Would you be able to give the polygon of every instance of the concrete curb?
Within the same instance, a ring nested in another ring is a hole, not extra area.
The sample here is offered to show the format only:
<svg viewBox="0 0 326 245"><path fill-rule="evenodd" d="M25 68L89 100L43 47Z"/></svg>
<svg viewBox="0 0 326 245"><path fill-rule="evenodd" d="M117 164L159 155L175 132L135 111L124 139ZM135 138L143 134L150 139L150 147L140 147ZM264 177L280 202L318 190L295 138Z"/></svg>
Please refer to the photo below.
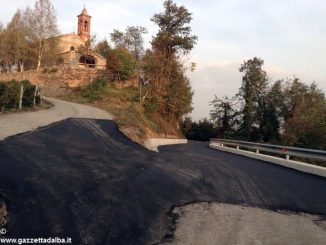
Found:
<svg viewBox="0 0 326 245"><path fill-rule="evenodd" d="M158 147L160 146L167 145L182 144L186 144L188 143L187 139L174 139L156 138L148 138L144 143L144 145L147 149L158 152Z"/></svg>
<svg viewBox="0 0 326 245"><path fill-rule="evenodd" d="M326 177L326 168L301 162L290 160L288 160L276 157L266 155L258 154L251 152L243 150L238 150L233 148L225 147L220 146L216 144L209 144L210 147L214 149L223 151L231 153L248 157L264 161L269 162L297 170L303 172L323 177Z"/></svg>

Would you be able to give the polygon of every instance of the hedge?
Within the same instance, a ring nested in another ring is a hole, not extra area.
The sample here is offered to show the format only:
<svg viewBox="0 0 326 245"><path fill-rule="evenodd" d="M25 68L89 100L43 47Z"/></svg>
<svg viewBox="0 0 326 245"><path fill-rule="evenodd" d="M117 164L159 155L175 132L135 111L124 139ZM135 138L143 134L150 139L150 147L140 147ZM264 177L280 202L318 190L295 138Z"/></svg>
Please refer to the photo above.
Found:
<svg viewBox="0 0 326 245"><path fill-rule="evenodd" d="M30 81L26 80L20 81L13 80L9 81L0 81L0 110L2 111L14 109L19 109L21 86L23 85L24 88L22 100L22 106L25 107L33 107L34 105L34 98L36 86L31 84Z"/></svg>

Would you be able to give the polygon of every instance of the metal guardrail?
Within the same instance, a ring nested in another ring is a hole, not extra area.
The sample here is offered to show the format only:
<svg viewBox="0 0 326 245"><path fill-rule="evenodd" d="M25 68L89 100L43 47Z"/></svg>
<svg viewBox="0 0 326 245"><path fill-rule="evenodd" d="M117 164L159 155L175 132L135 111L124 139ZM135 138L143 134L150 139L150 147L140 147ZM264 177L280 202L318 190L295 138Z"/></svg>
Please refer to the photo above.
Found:
<svg viewBox="0 0 326 245"><path fill-rule="evenodd" d="M293 156L308 159L313 159L322 161L326 161L326 151L309 149L303 148L292 147L276 145L269 144L255 143L243 141L230 140L224 139L211 139L209 144L217 144L223 147L233 146L238 150L249 150L247 149L255 150L256 154L268 155L263 153L269 153L278 154L284 156L286 160L290 160L290 157Z"/></svg>

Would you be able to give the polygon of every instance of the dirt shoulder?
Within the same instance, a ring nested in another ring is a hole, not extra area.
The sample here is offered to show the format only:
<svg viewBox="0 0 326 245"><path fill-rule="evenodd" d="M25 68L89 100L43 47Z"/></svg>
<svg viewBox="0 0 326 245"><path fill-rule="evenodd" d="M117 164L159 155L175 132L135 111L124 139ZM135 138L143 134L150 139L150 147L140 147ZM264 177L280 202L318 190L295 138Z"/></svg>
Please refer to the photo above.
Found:
<svg viewBox="0 0 326 245"><path fill-rule="evenodd" d="M174 241L163 244L176 245L190 244L194 245L233 244L245 245L246 244L311 244L320 245L325 244L326 238L326 220L322 220L321 217L306 214L282 213L256 208L226 204L210 203L199 203L176 208L172 211L175 216L180 216L177 221Z"/></svg>

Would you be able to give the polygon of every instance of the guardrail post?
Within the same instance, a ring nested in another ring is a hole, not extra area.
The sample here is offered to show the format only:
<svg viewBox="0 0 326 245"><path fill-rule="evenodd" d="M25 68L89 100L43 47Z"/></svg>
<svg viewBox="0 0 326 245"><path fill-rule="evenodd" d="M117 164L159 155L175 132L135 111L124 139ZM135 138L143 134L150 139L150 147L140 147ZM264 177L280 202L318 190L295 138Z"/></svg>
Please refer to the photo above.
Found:
<svg viewBox="0 0 326 245"><path fill-rule="evenodd" d="M259 154L259 149L256 149L256 154Z"/></svg>
<svg viewBox="0 0 326 245"><path fill-rule="evenodd" d="M286 160L290 160L290 155L287 154L286 156Z"/></svg>
<svg viewBox="0 0 326 245"><path fill-rule="evenodd" d="M239 146L237 144L236 149L239 150Z"/></svg>

